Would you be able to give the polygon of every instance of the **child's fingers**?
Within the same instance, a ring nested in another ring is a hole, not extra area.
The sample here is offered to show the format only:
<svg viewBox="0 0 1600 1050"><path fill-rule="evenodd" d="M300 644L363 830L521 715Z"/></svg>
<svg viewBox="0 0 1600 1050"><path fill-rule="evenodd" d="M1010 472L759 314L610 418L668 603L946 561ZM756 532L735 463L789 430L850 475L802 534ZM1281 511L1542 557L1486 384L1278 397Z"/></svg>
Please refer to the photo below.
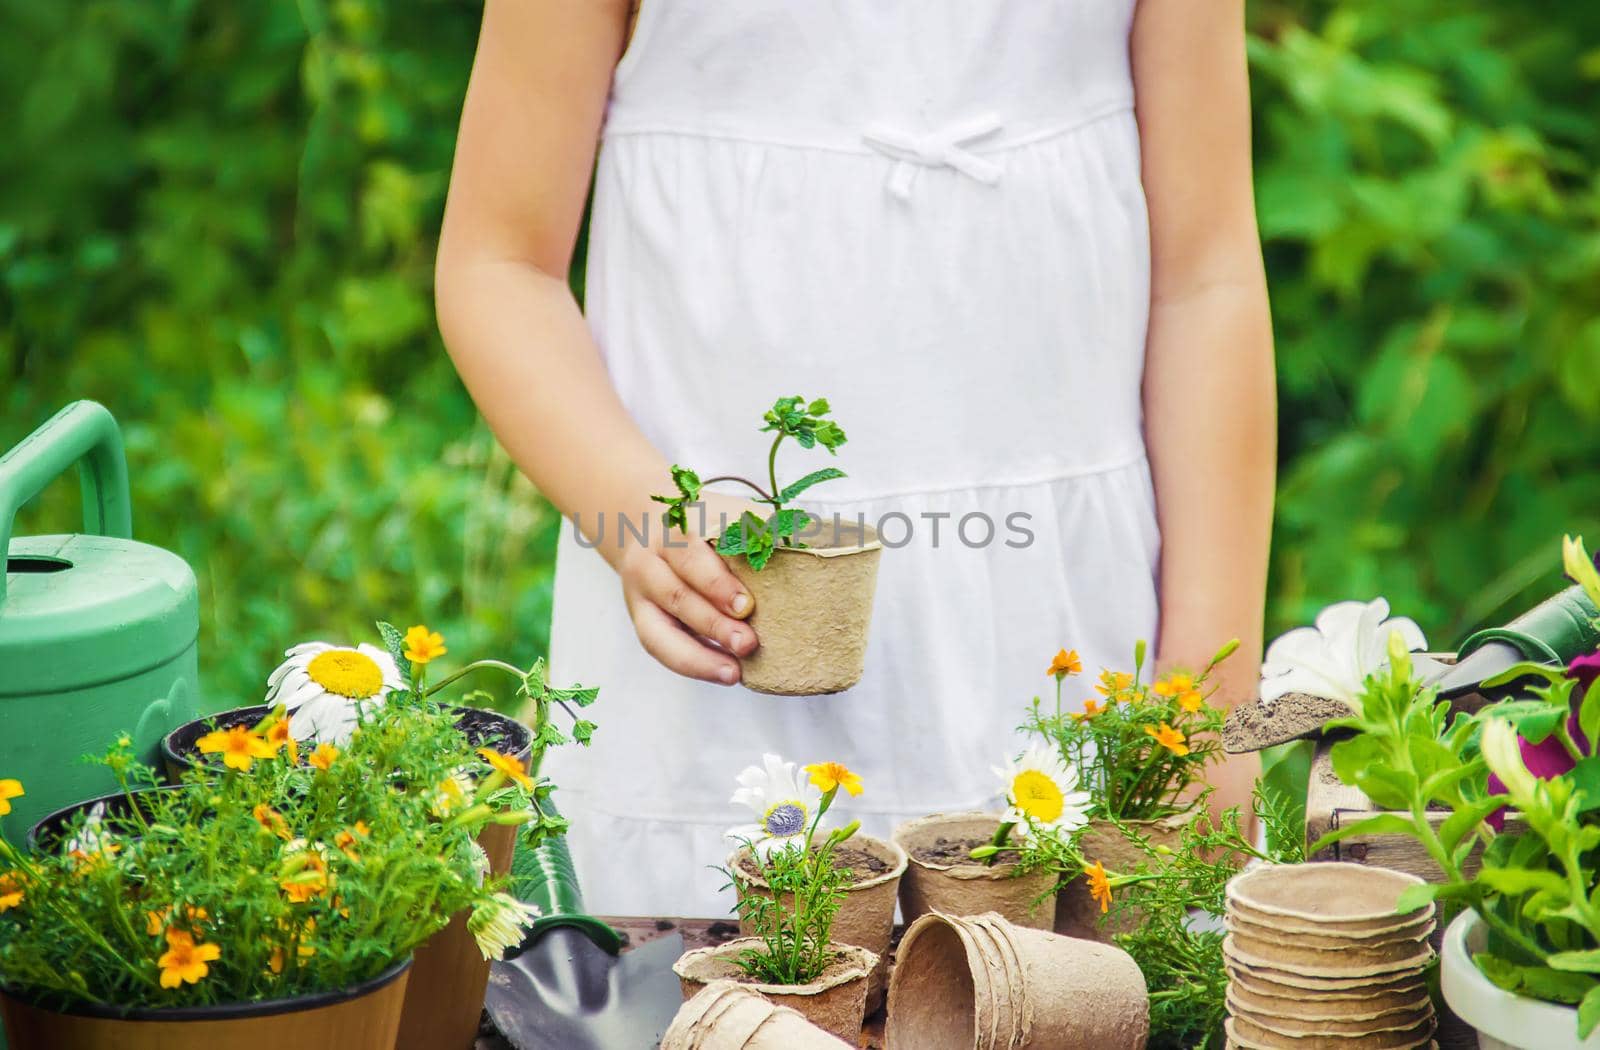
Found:
<svg viewBox="0 0 1600 1050"><path fill-rule="evenodd" d="M638 582L639 589L644 596L695 634L715 641L735 655L744 655L754 650L757 643L753 629L740 621L722 614L687 580L680 576L664 559L652 559L641 567Z"/></svg>
<svg viewBox="0 0 1600 1050"><path fill-rule="evenodd" d="M746 619L753 610L754 599L708 543L688 539L682 543L666 545L662 551L663 557L680 578L687 582L718 609L737 619Z"/></svg>
<svg viewBox="0 0 1600 1050"><path fill-rule="evenodd" d="M667 668L683 676L719 684L730 685L739 681L739 667L736 661L691 636L680 623L643 595L636 595L630 601L630 610L639 640L646 652Z"/></svg>

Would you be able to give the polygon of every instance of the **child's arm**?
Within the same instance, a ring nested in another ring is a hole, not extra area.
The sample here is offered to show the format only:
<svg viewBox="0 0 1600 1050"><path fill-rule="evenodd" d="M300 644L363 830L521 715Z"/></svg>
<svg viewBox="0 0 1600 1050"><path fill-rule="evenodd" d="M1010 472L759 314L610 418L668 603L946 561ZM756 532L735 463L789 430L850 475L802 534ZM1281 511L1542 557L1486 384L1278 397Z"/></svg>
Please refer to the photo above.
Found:
<svg viewBox="0 0 1600 1050"><path fill-rule="evenodd" d="M498 438L521 469L560 510L579 517L590 536L601 513L609 520L602 551L619 574L640 641L661 663L680 673L709 681L737 682L738 661L700 640L708 637L740 655L756 647L754 631L740 620L750 612L750 598L710 548L701 543L662 545L658 506L649 502L651 493L674 492L666 463L629 416L614 390L566 280L590 179L613 70L622 50L630 5L626 0L489 0L463 112L437 262L436 301L441 331L462 378ZM618 514L652 516L651 547L617 547Z"/></svg>
<svg viewBox="0 0 1600 1050"><path fill-rule="evenodd" d="M1164 664L1202 665L1229 637L1241 638L1242 650L1223 665L1221 697L1233 702L1257 689L1276 458L1276 395L1271 323L1253 198L1243 0L1140 0L1135 18L1132 51L1146 193L1151 221L1152 289L1144 391L1145 424L1162 532L1160 658ZM1257 766L1252 755L1214 773L1219 806L1246 803Z"/></svg>

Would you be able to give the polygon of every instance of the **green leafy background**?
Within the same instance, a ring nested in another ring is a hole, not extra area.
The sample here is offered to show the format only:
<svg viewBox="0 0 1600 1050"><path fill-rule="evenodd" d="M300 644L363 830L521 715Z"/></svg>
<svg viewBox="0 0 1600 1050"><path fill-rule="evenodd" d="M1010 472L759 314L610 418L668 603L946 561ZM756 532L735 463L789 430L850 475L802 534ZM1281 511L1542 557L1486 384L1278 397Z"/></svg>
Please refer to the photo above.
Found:
<svg viewBox="0 0 1600 1050"><path fill-rule="evenodd" d="M560 520L505 460L477 419L439 344L431 309L431 259L479 7L445 0L0 1L0 445L10 445L71 397L101 399L124 423L135 486L136 534L182 553L199 571L204 606L203 659L213 704L254 701L279 650L302 637L367 637L377 616L435 625L461 653L493 649L524 661L546 647L553 542ZM1479 0L1256 0L1250 8L1260 208L1279 345L1283 456L1269 619L1273 631L1305 619L1327 600L1381 593L1444 641L1555 586L1559 533L1594 525L1600 483L1600 6ZM21 534L75 528L75 485L59 485L18 518Z"/></svg>

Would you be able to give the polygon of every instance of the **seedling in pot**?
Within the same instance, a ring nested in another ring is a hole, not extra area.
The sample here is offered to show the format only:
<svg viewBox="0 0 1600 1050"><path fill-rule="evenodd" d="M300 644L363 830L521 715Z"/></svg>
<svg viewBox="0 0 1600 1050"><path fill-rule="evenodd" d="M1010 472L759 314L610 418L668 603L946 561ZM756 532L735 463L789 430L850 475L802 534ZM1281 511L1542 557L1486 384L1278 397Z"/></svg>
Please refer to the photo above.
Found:
<svg viewBox="0 0 1600 1050"><path fill-rule="evenodd" d="M674 464L671 471L678 496L652 495L652 499L668 506L662 517L666 526L688 534L688 507L698 502L703 487L723 481L739 482L754 493L756 502L773 508L766 522L749 510L722 532L715 545L718 553L731 557L742 556L757 572L765 568L777 547L805 548L800 538L813 519L805 511L789 506L799 495L819 483L847 476L834 466L816 470L787 486L779 486L776 465L778 452L785 439L791 439L807 450L820 446L833 455L848 438L834 420L825 418L832 410L825 397L807 402L802 396L779 398L764 416L761 431L775 433L768 455L768 488L738 475L725 475L702 480L694 470Z"/></svg>

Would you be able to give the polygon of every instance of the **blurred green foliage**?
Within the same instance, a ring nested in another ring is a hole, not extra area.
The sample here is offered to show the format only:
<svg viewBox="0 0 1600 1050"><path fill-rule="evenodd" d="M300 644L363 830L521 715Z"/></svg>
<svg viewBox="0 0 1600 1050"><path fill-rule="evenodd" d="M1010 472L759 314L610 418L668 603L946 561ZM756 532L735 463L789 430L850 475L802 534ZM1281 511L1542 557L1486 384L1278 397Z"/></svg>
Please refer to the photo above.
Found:
<svg viewBox="0 0 1600 1050"><path fill-rule="evenodd" d="M524 661L546 648L551 554L559 520L515 473L481 425L441 349L431 314L431 258L479 10L464 1L76 0L71 4L0 0L0 369L0 444L10 445L70 397L99 398L125 423L136 491L136 534L184 554L201 573L205 607L204 660L214 704L253 700L279 649L307 636L368 637L373 617L431 622L461 654L493 650ZM1279 340L1283 462L1270 623L1274 630L1305 619L1326 600L1383 593L1442 640L1555 584L1558 533L1597 521L1600 447L1600 6L1425 0L1264 0L1251 5L1259 196ZM76 486L60 485L19 519L19 532L74 528Z"/></svg>

